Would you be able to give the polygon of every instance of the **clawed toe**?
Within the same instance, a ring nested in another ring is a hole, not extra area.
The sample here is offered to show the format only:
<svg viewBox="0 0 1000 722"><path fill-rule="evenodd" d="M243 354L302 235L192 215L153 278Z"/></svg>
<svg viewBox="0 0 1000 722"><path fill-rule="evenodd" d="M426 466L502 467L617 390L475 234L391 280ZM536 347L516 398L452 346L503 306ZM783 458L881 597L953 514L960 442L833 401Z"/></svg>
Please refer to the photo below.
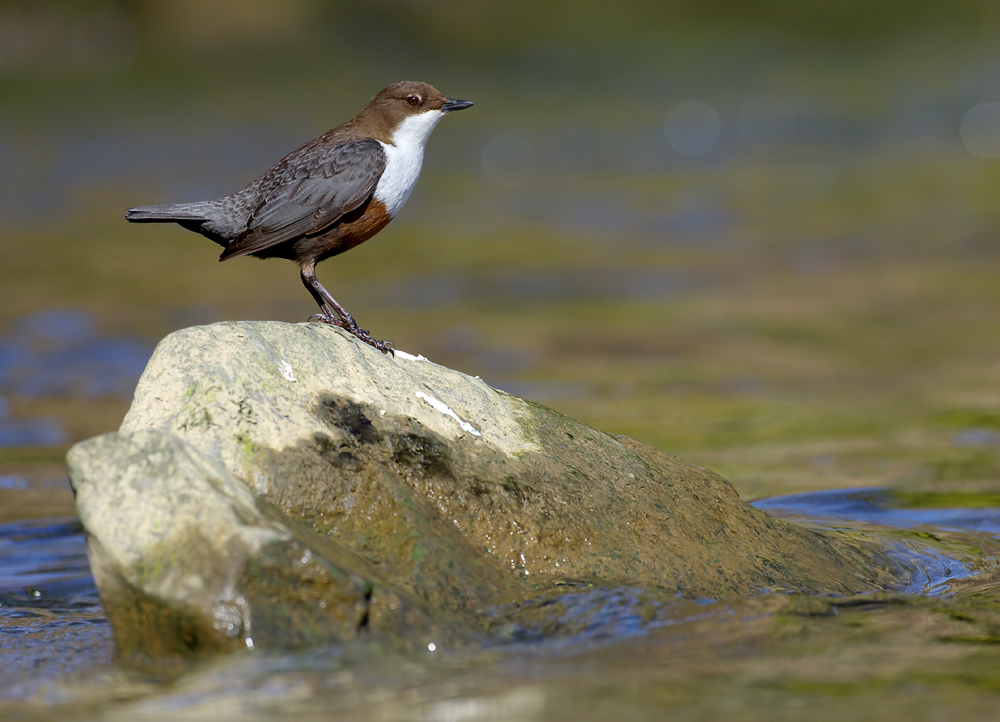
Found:
<svg viewBox="0 0 1000 722"><path fill-rule="evenodd" d="M342 319L322 313L318 313L309 317L308 321L314 321L328 324L343 328L350 331L350 328Z"/></svg>
<svg viewBox="0 0 1000 722"><path fill-rule="evenodd" d="M355 324L349 323L343 319L323 313L318 313L309 317L309 321L314 321L336 326L344 329L360 340L385 354L394 356L394 344L390 341L382 341L373 339L370 335L368 331L360 328Z"/></svg>
<svg viewBox="0 0 1000 722"><path fill-rule="evenodd" d="M379 341L373 340L369 343L375 348L383 353L394 357L394 344L390 341L383 340Z"/></svg>
<svg viewBox="0 0 1000 722"><path fill-rule="evenodd" d="M391 341L377 340L372 338L366 332L362 332L364 335L360 333L353 333L357 338L381 352L385 354L394 356L394 345Z"/></svg>
<svg viewBox="0 0 1000 722"><path fill-rule="evenodd" d="M394 356L394 344L390 341L385 341L373 339L367 330L361 329L356 327L349 330L359 339L385 354Z"/></svg>

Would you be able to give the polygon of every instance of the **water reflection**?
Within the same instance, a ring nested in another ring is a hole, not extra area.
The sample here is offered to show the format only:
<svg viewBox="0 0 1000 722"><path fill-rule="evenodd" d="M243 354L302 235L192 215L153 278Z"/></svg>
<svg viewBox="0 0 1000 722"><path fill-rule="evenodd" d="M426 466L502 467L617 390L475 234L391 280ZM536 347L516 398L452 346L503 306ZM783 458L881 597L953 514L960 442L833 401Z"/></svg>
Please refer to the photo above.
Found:
<svg viewBox="0 0 1000 722"><path fill-rule="evenodd" d="M885 540L885 554L905 573L905 580L892 591L933 596L952 593L952 582L981 575L987 567L996 568L997 560L983 560L976 549L956 554L956 548L939 535L949 532L974 531L1000 540L1000 508L967 509L955 508L895 508L889 505L890 492L877 488L804 493L755 501L752 505L801 524L823 528L854 530ZM892 535L886 531L889 527L917 532Z"/></svg>
<svg viewBox="0 0 1000 722"><path fill-rule="evenodd" d="M22 605L66 608L66 606L97 605L96 589L90 571L82 525L78 519L40 519L0 525L0 597L3 601L2 606Z"/></svg>
<svg viewBox="0 0 1000 722"><path fill-rule="evenodd" d="M744 142L753 147L763 150L773 150L783 145L791 139L795 128L794 116L791 107L781 97L766 95L754 97L743 105L738 115L738 127Z"/></svg>
<svg viewBox="0 0 1000 722"><path fill-rule="evenodd" d="M111 631L101 606L90 570L82 527L77 519L39 519L0 526L0 697L37 699L42 685L55 679L110 663L112 655Z"/></svg>
<svg viewBox="0 0 1000 722"><path fill-rule="evenodd" d="M878 488L859 489L833 490L776 497L754 501L753 505L775 515L795 517L805 517L843 522L854 521L903 528L927 527L951 530L969 530L988 534L1000 540L1000 508L969 509L953 508L895 508L889 505L891 497L887 490Z"/></svg>
<svg viewBox="0 0 1000 722"><path fill-rule="evenodd" d="M713 107L703 101L687 100L677 104L668 112L664 126L664 133L669 144L675 151L685 156L695 156L702 155L713 149L719 140L721 132L721 120Z"/></svg>
<svg viewBox="0 0 1000 722"><path fill-rule="evenodd" d="M43 446L57 446L68 442L68 435L55 417L9 418L9 404L0 396L0 447ZM0 488L4 488L1 480Z"/></svg>
<svg viewBox="0 0 1000 722"><path fill-rule="evenodd" d="M978 427L972 427L959 431L952 436L952 445L956 447L973 448L995 447L1000 445L1000 433L993 429Z"/></svg>
<svg viewBox="0 0 1000 722"><path fill-rule="evenodd" d="M962 119L959 131L960 137L967 150L972 154L981 158L992 158L1000 156L1000 103L984 102L976 105L969 110Z"/></svg>
<svg viewBox="0 0 1000 722"><path fill-rule="evenodd" d="M129 397L152 352L151 344L128 337L108 337L99 333L95 317L75 310L45 310L24 318L0 341L0 393L31 397L86 396L90 397L109 396Z"/></svg>
<svg viewBox="0 0 1000 722"><path fill-rule="evenodd" d="M51 447L66 444L71 438L58 418L51 416L24 416L11 413L10 399L93 398L117 397L124 400L130 398L153 349L152 344L133 338L100 334L94 316L74 310L49 310L35 313L18 321L0 341L0 447Z"/></svg>

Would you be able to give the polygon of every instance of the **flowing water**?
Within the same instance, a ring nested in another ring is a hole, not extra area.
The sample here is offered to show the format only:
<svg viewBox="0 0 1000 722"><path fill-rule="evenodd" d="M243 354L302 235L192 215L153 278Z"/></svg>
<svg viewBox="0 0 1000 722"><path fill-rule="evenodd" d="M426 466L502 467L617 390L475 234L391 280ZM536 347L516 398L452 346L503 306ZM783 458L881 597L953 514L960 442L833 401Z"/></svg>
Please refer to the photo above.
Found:
<svg viewBox="0 0 1000 722"><path fill-rule="evenodd" d="M845 532L882 539L886 544L886 553L900 569L905 570L905 582L892 590L910 594L936 595L953 593L954 583L960 580L970 580L988 573L994 563L986 549L969 548L964 555L947 542L951 534L969 531L976 532L984 539L1000 539L1000 508L958 509L896 508L887 505L893 496L884 489L867 489L837 490L777 497L756 501L754 505L776 516L819 530ZM886 534L887 529L895 530L891 535Z"/></svg>
<svg viewBox="0 0 1000 722"><path fill-rule="evenodd" d="M887 0L874 9L850 3L505 3L150 2L0 3L0 675L0 717L32 719L567 719L994 719L1000 703L1000 577L996 511L1000 506L1000 287L997 15L987 0L922 6ZM575 590L567 599L560 637L518 638L488 648L400 657L364 645L279 656L239 655L167 679L113 665L111 635L90 581L63 458L71 443L118 428L136 380L157 340L181 326L247 318L303 322L314 310L290 263L217 262L218 247L178 228L128 226L121 215L131 205L198 200L234 191L300 143L351 116L380 86L406 76L422 79L477 106L443 122L428 146L422 178L406 208L376 240L319 267L320 279L372 334L605 430L630 436L718 472L761 508L836 538L878 542L899 574L895 588L851 598L768 595L745 600L680 599L655 605L638 589Z"/></svg>
<svg viewBox="0 0 1000 722"><path fill-rule="evenodd" d="M281 655L246 654L205 664L164 681L113 664L113 642L88 567L82 528L74 518L42 519L0 525L0 711L28 717L51 714L63 719L269 719L306 718L430 720L501 719L606 719L609 713L632 719L659 719L666 710L692 718L728 710L738 717L755 718L754 705L768 702L768 684L746 679L801 653L801 629L788 636L786 628L804 622L823 627L848 618L847 625L812 631L829 647L848 643L855 649L875 641L898 646L899 627L919 618L927 629L974 616L976 599L1000 584L1000 508L944 509L894 507L886 490L865 489L798 494L757 501L758 508L822 532L863 538L886 549L904 582L886 592L850 597L765 596L746 600L678 599L673 604L651 603L639 588L595 589L568 593L560 606L559 633L458 651L436 650L413 657L399 656L366 644ZM846 686L840 681L833 704L813 715L823 720L844 707L858 711L868 691L856 679ZM933 628L932 639L909 640L918 657L947 637ZM808 687L832 682L822 676L802 685L805 698L830 695ZM884 665L861 657L858 670L881 675ZM842 661L814 648L809 654L832 663L831 678ZM770 708L760 719L780 718L784 712ZM849 638L866 629L867 643Z"/></svg>

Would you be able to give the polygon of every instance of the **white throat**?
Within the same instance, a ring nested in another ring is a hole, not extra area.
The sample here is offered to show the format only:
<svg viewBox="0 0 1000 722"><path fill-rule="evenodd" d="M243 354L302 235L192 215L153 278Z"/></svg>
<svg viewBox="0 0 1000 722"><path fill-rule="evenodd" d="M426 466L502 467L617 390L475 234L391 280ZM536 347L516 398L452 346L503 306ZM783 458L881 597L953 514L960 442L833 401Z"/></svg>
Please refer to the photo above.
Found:
<svg viewBox="0 0 1000 722"><path fill-rule="evenodd" d="M425 144L434 128L446 113L438 110L432 110L406 118L400 123L393 136L391 144L380 142L385 152L387 161L385 170L375 189L374 197L385 205L389 215L394 216L407 200L419 176L421 168Z"/></svg>

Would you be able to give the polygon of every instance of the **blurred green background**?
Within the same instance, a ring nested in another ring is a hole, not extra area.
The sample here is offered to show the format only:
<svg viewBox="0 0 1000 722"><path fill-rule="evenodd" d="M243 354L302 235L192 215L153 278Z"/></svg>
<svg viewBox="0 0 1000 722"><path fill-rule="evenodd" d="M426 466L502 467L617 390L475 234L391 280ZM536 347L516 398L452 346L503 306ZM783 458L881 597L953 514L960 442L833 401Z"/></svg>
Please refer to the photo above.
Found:
<svg viewBox="0 0 1000 722"><path fill-rule="evenodd" d="M3 519L73 512L61 457L72 442L117 427L152 345L172 329L229 319L303 321L316 310L290 262L241 259L219 265L214 243L174 226L129 226L122 215L132 205L200 200L234 192L302 142L352 117L382 86L404 79L422 80L477 106L442 123L428 145L421 181L400 216L372 242L319 266L319 278L373 335L615 433L624 433L722 473L746 498L822 488L889 485L918 500L993 503L1000 487L1000 6L990 0L910 1L727 0L526 2L257 0L35 0L0 3L0 512Z"/></svg>

